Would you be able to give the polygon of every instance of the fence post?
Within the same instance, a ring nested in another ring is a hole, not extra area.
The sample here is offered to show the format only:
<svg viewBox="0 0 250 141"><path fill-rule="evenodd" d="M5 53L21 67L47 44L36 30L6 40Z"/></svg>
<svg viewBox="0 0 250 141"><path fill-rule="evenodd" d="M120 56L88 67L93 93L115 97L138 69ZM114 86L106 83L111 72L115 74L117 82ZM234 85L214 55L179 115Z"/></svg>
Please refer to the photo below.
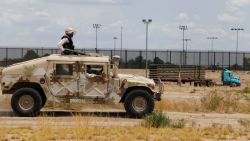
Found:
<svg viewBox="0 0 250 141"><path fill-rule="evenodd" d="M182 51L179 51L180 55L180 63L178 64L184 65L182 64L183 62L182 55Z"/></svg>
<svg viewBox="0 0 250 141"><path fill-rule="evenodd" d="M169 61L171 65L172 63L172 51L169 51L170 55L169 53L170 57L169 59L171 60Z"/></svg>
<svg viewBox="0 0 250 141"><path fill-rule="evenodd" d="M167 53L165 53L166 57L165 63L167 64L168 60L168 51L164 51Z"/></svg>
<svg viewBox="0 0 250 141"><path fill-rule="evenodd" d="M243 54L243 70L245 70L245 51Z"/></svg>
<svg viewBox="0 0 250 141"><path fill-rule="evenodd" d="M139 53L140 59L139 63L140 62L139 67L141 70L142 66L142 62L143 60L142 55L142 51L140 49ZM146 61L146 63L147 63L147 62Z"/></svg>
<svg viewBox="0 0 250 141"><path fill-rule="evenodd" d="M224 51L222 54L222 68L224 68Z"/></svg>
<svg viewBox="0 0 250 141"><path fill-rule="evenodd" d="M228 66L229 70L231 68L230 65L231 67L231 63L230 60L231 62L230 58L231 54L230 56L231 53L229 51L229 68Z"/></svg>
<svg viewBox="0 0 250 141"><path fill-rule="evenodd" d="M215 61L216 57L216 52L214 50L214 70L216 66L216 59Z"/></svg>
<svg viewBox="0 0 250 141"><path fill-rule="evenodd" d="M128 66L127 57L127 50L125 50L125 68L128 68L127 64Z"/></svg>
<svg viewBox="0 0 250 141"><path fill-rule="evenodd" d="M8 61L8 48L6 48L6 58L5 63L5 67L7 67L8 63L7 65Z"/></svg>
<svg viewBox="0 0 250 141"><path fill-rule="evenodd" d="M156 63L156 59L157 53L155 50L154 57L154 63Z"/></svg>
<svg viewBox="0 0 250 141"><path fill-rule="evenodd" d="M194 52L193 60L193 64L196 65L197 65L196 58L197 52Z"/></svg>
<svg viewBox="0 0 250 141"><path fill-rule="evenodd" d="M112 55L110 57L112 60L113 52L111 48L110 53L111 51L110 55Z"/></svg>
<svg viewBox="0 0 250 141"><path fill-rule="evenodd" d="M24 53L23 52L23 47L21 50L22 53L21 54L22 58Z"/></svg>
<svg viewBox="0 0 250 141"><path fill-rule="evenodd" d="M209 51L207 52L208 56L208 69L212 69L210 67L210 52Z"/></svg>
<svg viewBox="0 0 250 141"><path fill-rule="evenodd" d="M199 52L199 66L201 66L201 52Z"/></svg>

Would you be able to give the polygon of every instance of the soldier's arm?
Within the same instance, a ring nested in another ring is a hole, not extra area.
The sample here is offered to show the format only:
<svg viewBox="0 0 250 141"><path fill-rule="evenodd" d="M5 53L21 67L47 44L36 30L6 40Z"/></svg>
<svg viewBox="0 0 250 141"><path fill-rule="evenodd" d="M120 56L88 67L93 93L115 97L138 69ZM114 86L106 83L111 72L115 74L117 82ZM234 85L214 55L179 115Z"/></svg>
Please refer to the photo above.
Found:
<svg viewBox="0 0 250 141"><path fill-rule="evenodd" d="M64 38L58 42L57 47L61 50L59 51L64 51L63 45L70 42L69 41L67 38Z"/></svg>

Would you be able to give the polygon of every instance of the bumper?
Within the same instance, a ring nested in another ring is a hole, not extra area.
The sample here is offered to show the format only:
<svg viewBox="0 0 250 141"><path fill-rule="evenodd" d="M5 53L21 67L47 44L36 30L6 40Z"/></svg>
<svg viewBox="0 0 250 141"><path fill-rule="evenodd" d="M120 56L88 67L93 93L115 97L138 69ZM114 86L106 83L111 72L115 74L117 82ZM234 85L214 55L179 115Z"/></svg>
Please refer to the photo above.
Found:
<svg viewBox="0 0 250 141"><path fill-rule="evenodd" d="M160 79L158 82L158 92L154 92L154 99L158 101L162 100L161 99L161 95L163 94L164 90L164 84L163 81L162 83Z"/></svg>

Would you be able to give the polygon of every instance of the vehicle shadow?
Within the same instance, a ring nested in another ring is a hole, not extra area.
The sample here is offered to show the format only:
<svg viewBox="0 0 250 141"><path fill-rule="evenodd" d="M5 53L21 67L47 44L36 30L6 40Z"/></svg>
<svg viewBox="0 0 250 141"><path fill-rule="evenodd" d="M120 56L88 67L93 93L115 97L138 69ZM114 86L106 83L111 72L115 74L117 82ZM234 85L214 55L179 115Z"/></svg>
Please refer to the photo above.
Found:
<svg viewBox="0 0 250 141"><path fill-rule="evenodd" d="M125 113L127 112L77 112L61 111L41 111L38 116L41 117L45 116L46 117L62 117L79 116L86 116L101 117L105 117L122 118L131 118ZM19 116L14 113L15 112L9 111L0 111L0 117L17 117Z"/></svg>
<svg viewBox="0 0 250 141"><path fill-rule="evenodd" d="M127 112L76 112L60 111L44 111L40 113L40 116L45 116L43 115L47 116L52 117L57 117L74 116L86 116L103 117L112 117L125 118L129 118L129 116L125 113Z"/></svg>

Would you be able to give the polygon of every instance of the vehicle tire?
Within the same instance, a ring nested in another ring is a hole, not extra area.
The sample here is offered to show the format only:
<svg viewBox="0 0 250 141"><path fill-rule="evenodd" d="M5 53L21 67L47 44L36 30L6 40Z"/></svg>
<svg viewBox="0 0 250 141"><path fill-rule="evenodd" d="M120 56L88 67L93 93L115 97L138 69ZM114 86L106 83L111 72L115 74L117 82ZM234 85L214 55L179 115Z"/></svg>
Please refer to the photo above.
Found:
<svg viewBox="0 0 250 141"><path fill-rule="evenodd" d="M211 81L207 81L206 84L207 87L213 87L214 85L215 84Z"/></svg>
<svg viewBox="0 0 250 141"><path fill-rule="evenodd" d="M135 118L139 118L143 117L147 114L151 113L154 109L154 101L151 95L148 91L141 89L135 89L137 90L133 90L127 94L125 98L124 105L125 109L129 116Z"/></svg>
<svg viewBox="0 0 250 141"><path fill-rule="evenodd" d="M234 83L232 83L231 82L230 87L236 87L238 85Z"/></svg>
<svg viewBox="0 0 250 141"><path fill-rule="evenodd" d="M194 86L197 87L198 85L198 83L196 82L194 82Z"/></svg>
<svg viewBox="0 0 250 141"><path fill-rule="evenodd" d="M39 112L42 107L42 99L38 91L32 88L21 88L14 92L14 93L11 99L11 105L13 110L17 115L22 116L36 116Z"/></svg>
<svg viewBox="0 0 250 141"><path fill-rule="evenodd" d="M202 81L199 83L200 87L205 87L206 85L206 81Z"/></svg>

